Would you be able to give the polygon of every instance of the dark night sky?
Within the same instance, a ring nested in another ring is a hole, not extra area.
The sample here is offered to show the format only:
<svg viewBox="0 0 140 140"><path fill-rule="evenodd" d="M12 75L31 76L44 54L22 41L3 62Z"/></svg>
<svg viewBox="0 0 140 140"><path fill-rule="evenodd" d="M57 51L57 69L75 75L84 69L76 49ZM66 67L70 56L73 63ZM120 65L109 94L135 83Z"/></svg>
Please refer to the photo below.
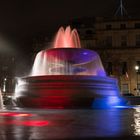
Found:
<svg viewBox="0 0 140 140"><path fill-rule="evenodd" d="M119 5L119 0L66 0L2 0L4 1L0 1L0 30L1 36L4 36L12 42L17 44L19 50L23 50L23 48L28 48L30 43L29 43L33 37L43 34L47 35L51 33L55 33L61 25L63 25L69 21L71 19L80 17L99 16L110 16L114 15L115 12ZM124 0L123 2L125 7L127 11L130 16L136 16L140 15L140 0Z"/></svg>

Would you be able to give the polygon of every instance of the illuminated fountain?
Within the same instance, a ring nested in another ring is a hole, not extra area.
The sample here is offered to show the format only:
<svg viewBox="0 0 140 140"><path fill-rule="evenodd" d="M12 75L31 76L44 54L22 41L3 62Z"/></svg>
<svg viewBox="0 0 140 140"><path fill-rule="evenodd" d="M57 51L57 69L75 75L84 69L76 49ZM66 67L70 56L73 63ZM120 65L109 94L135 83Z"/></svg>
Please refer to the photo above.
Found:
<svg viewBox="0 0 140 140"><path fill-rule="evenodd" d="M24 77L19 79L17 84L14 98L15 98L17 104L24 107L47 108L74 108L85 107L95 108L113 107L123 102L123 100L120 96L117 80L113 78L107 77L101 62L99 55L94 51L86 49L81 48L79 37L76 30L72 30L68 26L65 31L61 26L57 34L52 48L50 49L40 51L36 56L32 71L30 76Z"/></svg>

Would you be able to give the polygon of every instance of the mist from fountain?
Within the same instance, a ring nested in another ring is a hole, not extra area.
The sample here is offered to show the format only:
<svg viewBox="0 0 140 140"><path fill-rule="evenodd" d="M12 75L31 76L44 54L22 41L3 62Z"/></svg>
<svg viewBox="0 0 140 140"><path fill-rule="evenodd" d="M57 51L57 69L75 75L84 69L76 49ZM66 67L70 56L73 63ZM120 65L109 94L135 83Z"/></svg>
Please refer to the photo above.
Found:
<svg viewBox="0 0 140 140"><path fill-rule="evenodd" d="M39 52L36 56L31 74L31 76L48 75L87 75L102 76L106 76L104 69L101 62L100 58L96 52L90 50L84 49L81 48L81 45L79 37L77 32L76 29L71 30L70 26L69 26L64 30L63 26L59 29L53 42L54 42L51 49L43 50Z"/></svg>
<svg viewBox="0 0 140 140"><path fill-rule="evenodd" d="M79 36L76 29L71 30L70 26L66 27L66 29L65 31L63 27L62 27L59 29L57 33L54 41L53 48L81 48L81 44L80 41Z"/></svg>

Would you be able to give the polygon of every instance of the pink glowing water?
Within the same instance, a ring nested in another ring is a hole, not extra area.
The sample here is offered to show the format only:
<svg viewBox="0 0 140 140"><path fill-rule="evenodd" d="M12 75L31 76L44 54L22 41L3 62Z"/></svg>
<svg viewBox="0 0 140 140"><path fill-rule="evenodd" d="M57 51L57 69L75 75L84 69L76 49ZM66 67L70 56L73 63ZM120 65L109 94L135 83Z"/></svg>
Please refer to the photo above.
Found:
<svg viewBox="0 0 140 140"><path fill-rule="evenodd" d="M68 26L65 31L63 27L60 28L56 35L54 42L53 48L81 48L81 46L79 36L76 29L71 30L70 26Z"/></svg>
<svg viewBox="0 0 140 140"><path fill-rule="evenodd" d="M71 30L70 26L69 26L65 29L65 31L63 27L61 27L56 35L53 45L51 49L43 50L38 53L35 59L35 60L32 71L31 76L48 75L93 75L104 76L106 75L99 56L98 55L95 51L84 49L81 48L80 40L77 32L76 29Z"/></svg>

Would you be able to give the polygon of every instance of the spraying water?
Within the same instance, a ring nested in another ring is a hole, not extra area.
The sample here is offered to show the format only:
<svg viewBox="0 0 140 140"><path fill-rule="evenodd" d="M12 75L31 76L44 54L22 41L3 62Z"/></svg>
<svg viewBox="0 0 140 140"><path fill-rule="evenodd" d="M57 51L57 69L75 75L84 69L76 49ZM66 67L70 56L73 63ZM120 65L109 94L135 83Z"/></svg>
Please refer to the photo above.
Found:
<svg viewBox="0 0 140 140"><path fill-rule="evenodd" d="M71 30L70 26L69 26L65 29L65 31L63 27L60 28L57 33L54 41L52 47L53 49L44 50L39 52L36 57L34 63L32 71L31 76L48 75L85 75L106 76L104 69L101 62L100 58L96 52L84 49L81 48L80 40L77 32L76 29Z"/></svg>
<svg viewBox="0 0 140 140"><path fill-rule="evenodd" d="M80 41L79 36L76 29L71 30L71 29L69 25L66 29L65 31L63 27L62 27L59 29L56 35L54 42L53 48L81 48L81 44Z"/></svg>

